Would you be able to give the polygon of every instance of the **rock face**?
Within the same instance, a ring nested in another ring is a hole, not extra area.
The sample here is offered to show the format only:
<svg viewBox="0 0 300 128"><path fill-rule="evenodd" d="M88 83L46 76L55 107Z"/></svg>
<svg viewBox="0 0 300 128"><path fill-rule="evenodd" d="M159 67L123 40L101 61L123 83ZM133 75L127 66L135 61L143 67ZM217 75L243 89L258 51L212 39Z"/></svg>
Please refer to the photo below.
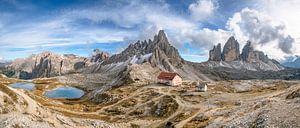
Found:
<svg viewBox="0 0 300 128"><path fill-rule="evenodd" d="M230 37L224 46L222 56L222 60L225 61L235 61L240 59L239 44L236 39L232 36L233 37Z"/></svg>
<svg viewBox="0 0 300 128"><path fill-rule="evenodd" d="M222 55L221 50L221 44L219 43L218 45L213 47L213 49L209 51L209 61L221 61L222 60L221 55Z"/></svg>
<svg viewBox="0 0 300 128"><path fill-rule="evenodd" d="M242 52L240 55L239 51L239 43L235 39L234 37L230 37L224 46L222 54L220 56L220 44L219 44L209 51L209 58L208 62L201 63L203 64L201 65L212 67L224 67L238 69L238 70L242 69L255 71L262 70L271 70L276 71L284 69L284 68L281 64L274 60L268 58L268 56L266 55L261 51L254 50L252 43L248 40L247 43L242 50Z"/></svg>
<svg viewBox="0 0 300 128"><path fill-rule="evenodd" d="M80 65L78 64L80 63L84 63L88 59L71 54L59 55L57 55L50 52L43 52L43 53L35 55L30 56L29 58L23 59L18 59L13 62L10 66L10 67L14 68L16 72L15 77L23 79L28 79L44 77L50 77L57 76L69 73L74 71L77 69L83 68L86 64Z"/></svg>
<svg viewBox="0 0 300 128"><path fill-rule="evenodd" d="M241 57L243 61L245 61L251 63L261 61L267 63L269 59L268 59L267 55L264 55L264 53L260 51L255 51L250 41L247 41L247 43L244 47L242 51Z"/></svg>
<svg viewBox="0 0 300 128"><path fill-rule="evenodd" d="M90 58L90 62L95 62L93 63L101 62L108 59L110 56L111 55L107 52L100 51L99 49L94 49L92 55L91 60Z"/></svg>
<svg viewBox="0 0 300 128"><path fill-rule="evenodd" d="M180 56L178 51L175 47L171 46L163 30L160 30L158 34L159 35L155 35L154 40L144 41L138 41L134 44L130 44L124 51L119 54L114 55L110 57L107 61L104 62L104 64L109 64L113 63L124 62L131 59L130 63L140 63L149 62L153 67L157 66L163 70L174 71L176 67L180 67L184 62L182 58Z"/></svg>

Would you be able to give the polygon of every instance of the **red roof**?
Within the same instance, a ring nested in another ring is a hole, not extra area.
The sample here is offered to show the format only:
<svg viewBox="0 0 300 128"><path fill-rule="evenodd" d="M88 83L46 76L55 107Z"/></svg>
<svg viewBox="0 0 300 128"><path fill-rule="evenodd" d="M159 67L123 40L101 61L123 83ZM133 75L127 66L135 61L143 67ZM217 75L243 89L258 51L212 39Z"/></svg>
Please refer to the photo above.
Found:
<svg viewBox="0 0 300 128"><path fill-rule="evenodd" d="M166 72L161 72L157 78L159 79L168 80L173 80L174 78L177 74L178 73Z"/></svg>

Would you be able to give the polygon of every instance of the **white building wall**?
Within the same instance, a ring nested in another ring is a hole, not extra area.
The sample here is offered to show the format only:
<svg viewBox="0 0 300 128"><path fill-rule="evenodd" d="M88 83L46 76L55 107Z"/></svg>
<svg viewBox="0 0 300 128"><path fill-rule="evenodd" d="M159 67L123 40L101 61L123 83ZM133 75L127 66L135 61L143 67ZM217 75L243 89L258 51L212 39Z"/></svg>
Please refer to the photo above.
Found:
<svg viewBox="0 0 300 128"><path fill-rule="evenodd" d="M178 86L182 84L182 80L177 74L172 81L172 86Z"/></svg>

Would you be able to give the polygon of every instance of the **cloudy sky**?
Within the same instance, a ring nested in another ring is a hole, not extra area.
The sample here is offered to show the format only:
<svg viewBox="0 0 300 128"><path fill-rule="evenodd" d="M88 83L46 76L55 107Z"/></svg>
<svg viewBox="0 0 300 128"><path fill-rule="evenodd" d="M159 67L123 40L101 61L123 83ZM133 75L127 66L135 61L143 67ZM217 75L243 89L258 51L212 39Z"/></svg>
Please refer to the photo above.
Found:
<svg viewBox="0 0 300 128"><path fill-rule="evenodd" d="M137 40L152 39L154 35L159 29L164 29L172 45L178 48L182 57L188 60L198 62L207 60L208 56L208 50L218 43L224 44L230 36L235 36L242 46L250 39L255 45L255 49L264 51L270 57L281 61L292 56L300 55L300 1L298 0L230 0L156 0L106 0L100 1L86 0L0 0L0 59L11 60L17 58L29 56L31 54L43 51L52 51L59 54L68 53L72 53L87 57L95 47L113 54L120 52L130 44Z"/></svg>

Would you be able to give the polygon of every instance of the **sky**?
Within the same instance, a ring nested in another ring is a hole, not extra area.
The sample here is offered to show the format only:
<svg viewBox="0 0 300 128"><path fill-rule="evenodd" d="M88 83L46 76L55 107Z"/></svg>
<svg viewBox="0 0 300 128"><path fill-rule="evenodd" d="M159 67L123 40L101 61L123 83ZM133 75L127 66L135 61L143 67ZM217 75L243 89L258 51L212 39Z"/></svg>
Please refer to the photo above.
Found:
<svg viewBox="0 0 300 128"><path fill-rule="evenodd" d="M215 45L220 42L223 47L229 36L234 36L240 44L241 49L249 39L254 45L255 49L263 51L271 58L281 61L289 60L297 55L300 55L300 0L290 0L286 1L280 0L196 0L109 0L98 1L94 0L0 0L0 60L12 60L18 58L22 58L45 51L50 51L60 54L67 54L71 53L83 56L89 56L95 48L114 54L119 53L127 47L130 43L134 43L138 40L153 39L153 36L161 29L165 30L170 43L178 49L182 57L187 60L197 62L207 61L208 56L208 51Z"/></svg>

